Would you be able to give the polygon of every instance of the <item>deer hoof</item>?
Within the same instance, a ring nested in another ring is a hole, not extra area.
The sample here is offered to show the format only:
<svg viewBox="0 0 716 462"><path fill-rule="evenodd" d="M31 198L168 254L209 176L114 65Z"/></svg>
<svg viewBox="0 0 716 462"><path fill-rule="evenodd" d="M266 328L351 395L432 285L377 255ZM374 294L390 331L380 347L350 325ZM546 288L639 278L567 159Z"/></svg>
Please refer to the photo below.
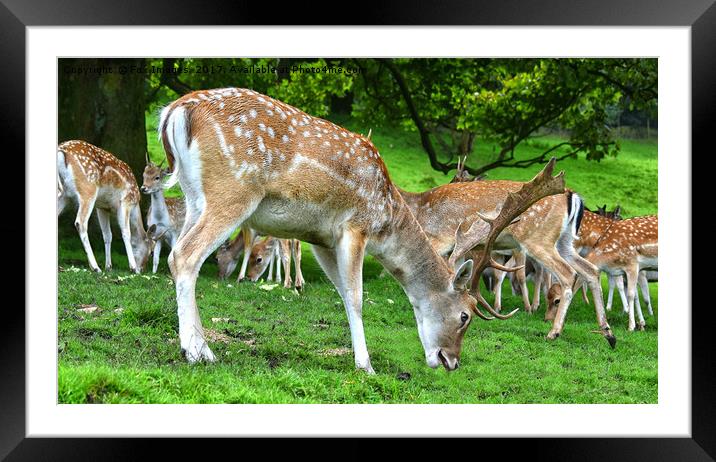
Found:
<svg viewBox="0 0 716 462"><path fill-rule="evenodd" d="M105 271L108 272L112 271L112 265L106 265L105 267Z"/></svg>
<svg viewBox="0 0 716 462"><path fill-rule="evenodd" d="M369 365L363 367L357 366L357 369L362 371L369 375L376 375L376 373L370 364L367 364Z"/></svg>
<svg viewBox="0 0 716 462"><path fill-rule="evenodd" d="M557 339L560 335L560 333L558 332L552 332L551 330L551 332L547 334L546 338L549 340L553 340Z"/></svg>
<svg viewBox="0 0 716 462"><path fill-rule="evenodd" d="M187 360L191 364L204 361L209 362L215 362L216 359L212 351L211 351L206 343L204 343L203 346L197 348L197 346L191 346L187 349L181 347L181 353Z"/></svg>

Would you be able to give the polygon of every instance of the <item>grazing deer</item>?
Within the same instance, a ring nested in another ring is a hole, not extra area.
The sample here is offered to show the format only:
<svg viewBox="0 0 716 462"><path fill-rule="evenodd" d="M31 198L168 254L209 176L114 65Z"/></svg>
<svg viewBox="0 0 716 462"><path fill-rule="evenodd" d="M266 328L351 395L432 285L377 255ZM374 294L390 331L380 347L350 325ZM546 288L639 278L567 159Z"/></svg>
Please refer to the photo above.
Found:
<svg viewBox="0 0 716 462"><path fill-rule="evenodd" d="M302 275L301 268L301 256L300 241L293 239L280 239L270 236L268 236L253 246L249 262L248 278L254 283L263 275L267 268L269 269L268 281L272 279L272 266L275 261L276 265L276 281L281 281L281 266L283 266L284 276L283 284L284 288L290 288L292 284L290 272L291 257L293 253L296 278L295 285L296 289L301 290L305 282Z"/></svg>
<svg viewBox="0 0 716 462"><path fill-rule="evenodd" d="M155 225L157 235L162 235L162 239L157 239L154 245L152 273L156 273L158 268L163 240L168 245L170 250L174 246L183 226L185 213L185 204L183 198L165 198L161 181L169 174L166 170L153 163L149 159L145 154L146 164L143 174L143 184L140 189L142 193L149 194L152 199L146 217L148 226Z"/></svg>
<svg viewBox="0 0 716 462"><path fill-rule="evenodd" d="M606 205L598 208L596 212L585 210L584 216L578 233L578 237L574 244L576 249L582 256L586 256L589 252L600 240L613 224L622 220L619 204L612 212L606 211ZM621 274L608 274L608 294L606 308L609 311L612 307L614 287L616 287L619 292L622 302L624 311L628 313L628 303L625 291L625 285L624 280ZM649 313L653 315L653 308L651 302L647 278L640 273L638 280L638 284L642 292L643 297L648 306ZM635 296L635 302L637 306L637 310L641 311L638 295L638 292ZM586 289L580 282L576 290L582 289L586 300Z"/></svg>
<svg viewBox="0 0 716 462"><path fill-rule="evenodd" d="M227 278L232 274L238 263L239 258L243 256L245 250L244 229L241 229L235 238L224 242L217 250L216 256L218 267L218 275L219 279L223 280Z"/></svg>
<svg viewBox="0 0 716 462"><path fill-rule="evenodd" d="M616 340L607 322L601 297L601 286L598 269L576 252L572 244L578 230L583 210L583 202L577 194L563 188L561 193L542 198L532 205L520 217L519 221L506 227L495 243L495 249L500 250L512 249L529 256L551 272L565 290L562 303L547 338L554 339L561 335L566 314L572 298L572 285L577 275L586 280L593 292L600 295L595 302L595 312L602 333L612 347L616 345ZM420 193L401 192L409 205L439 255L446 257L456 245L455 238L459 228L487 211L494 209L501 200L521 186L519 182L499 180L488 180L448 184ZM526 285L523 281L522 291L525 307L530 306ZM517 274L525 282L524 265L517 263L522 266ZM472 286L473 291L478 289L479 278L474 278ZM555 161L551 161L545 169L552 169ZM499 270L513 270L503 267Z"/></svg>
<svg viewBox="0 0 716 462"><path fill-rule="evenodd" d="M95 208L105 244L105 271L112 269L111 246L112 234L110 224L110 212L116 215L128 258L130 270L139 274L145 266L155 239L161 238L160 234L154 234L155 228L149 227L149 235L143 226L139 202L139 190L132 172L128 165L108 152L85 141L73 140L61 143L57 150L58 187L57 216L61 214L69 201L78 202L78 210L75 223L92 271L101 272L93 253L88 237L87 228L90 215Z"/></svg>
<svg viewBox="0 0 716 462"><path fill-rule="evenodd" d="M585 258L611 276L625 275L627 287L627 300L629 316L628 330L633 331L637 325L634 318L634 308L638 278L641 270L658 270L658 218L655 214L650 216L636 217L618 221L614 221L587 253ZM642 331L646 327L640 305L637 309L639 319L638 326Z"/></svg>
<svg viewBox="0 0 716 462"><path fill-rule="evenodd" d="M190 362L215 359L204 337L195 296L196 280L202 263L237 227L247 226L264 235L298 239L312 244L313 254L342 297L348 317L356 367L373 374L365 339L362 320L362 262L366 251L374 255L401 284L413 307L428 367L458 368L463 336L471 320L471 313L491 319L477 308L475 299L464 289L475 265L481 272L489 262L489 254L476 265L469 259L455 270L435 253L417 221L391 180L376 148L370 141L323 119L316 118L277 100L246 89L230 88L189 93L172 103L161 112L159 131L174 181L179 181L187 201L187 218L182 233L168 260L175 282L178 307L180 347ZM510 196L491 224L476 224L460 238L468 249L487 238L487 251L498 233L544 192L540 187L550 179L543 177L540 182Z"/></svg>

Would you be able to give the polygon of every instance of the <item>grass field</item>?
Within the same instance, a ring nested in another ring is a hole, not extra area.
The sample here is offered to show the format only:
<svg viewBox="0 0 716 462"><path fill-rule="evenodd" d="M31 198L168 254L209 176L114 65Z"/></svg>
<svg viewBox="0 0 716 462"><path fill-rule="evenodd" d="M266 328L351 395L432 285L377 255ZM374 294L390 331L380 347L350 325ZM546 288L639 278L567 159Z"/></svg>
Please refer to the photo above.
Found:
<svg viewBox="0 0 716 462"><path fill-rule="evenodd" d="M430 370L425 364L412 310L400 286L390 277L380 277L381 266L369 257L364 264L364 324L375 377L354 370L347 319L339 297L304 245L303 269L307 284L302 294L276 287L217 280L214 259L206 261L197 285L198 303L217 363L188 365L179 352L175 295L164 252L159 274L130 275L119 238L115 240L113 260L116 269L106 275L87 272L86 259L76 236L60 239L58 321L59 403L657 403L658 284L650 284L655 317L647 316L647 331L628 333L619 300L608 316L619 342L613 351L602 337L589 332L597 327L593 307L575 296L562 337L555 341L544 340L549 327L543 320L544 306L534 316L521 312L508 321L474 321L466 334L459 371ZM571 159L557 165L566 171L567 184L584 196L588 206L621 203L626 217L657 212L657 158L656 141L624 141L621 155L597 163ZM379 148L394 182L408 190L419 191L445 182L450 178L431 170L414 133L374 131L373 140ZM490 171L490 178L529 179L540 167L528 169ZM153 132L148 134L151 157L158 161L164 156ZM505 286L503 307L522 306ZM544 138L518 152L518 158L538 149ZM101 240L92 242L99 262L103 261ZM148 118L148 133L153 130L154 117Z"/></svg>

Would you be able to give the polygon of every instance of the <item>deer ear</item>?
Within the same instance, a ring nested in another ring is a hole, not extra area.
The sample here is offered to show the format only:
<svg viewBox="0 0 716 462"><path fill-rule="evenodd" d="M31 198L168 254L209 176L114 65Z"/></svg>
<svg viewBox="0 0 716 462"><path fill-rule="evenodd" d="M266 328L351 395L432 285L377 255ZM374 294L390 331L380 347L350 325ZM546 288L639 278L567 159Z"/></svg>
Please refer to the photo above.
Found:
<svg viewBox="0 0 716 462"><path fill-rule="evenodd" d="M453 280L453 286L455 290L464 290L471 278L473 269L473 262L470 258L459 267Z"/></svg>

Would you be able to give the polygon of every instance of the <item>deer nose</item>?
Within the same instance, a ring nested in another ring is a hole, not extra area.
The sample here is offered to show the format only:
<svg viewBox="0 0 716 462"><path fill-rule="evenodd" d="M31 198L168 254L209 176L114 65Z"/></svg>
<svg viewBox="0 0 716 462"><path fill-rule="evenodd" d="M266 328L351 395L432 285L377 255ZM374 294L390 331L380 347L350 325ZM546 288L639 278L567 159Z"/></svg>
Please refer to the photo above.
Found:
<svg viewBox="0 0 716 462"><path fill-rule="evenodd" d="M451 364L449 357L449 355L445 353L441 348L436 355L444 367L448 371L453 371L459 367L459 361L456 357L454 360L454 363Z"/></svg>
<svg viewBox="0 0 716 462"><path fill-rule="evenodd" d="M147 189L143 184L140 188L141 192L146 193L147 191Z"/></svg>

